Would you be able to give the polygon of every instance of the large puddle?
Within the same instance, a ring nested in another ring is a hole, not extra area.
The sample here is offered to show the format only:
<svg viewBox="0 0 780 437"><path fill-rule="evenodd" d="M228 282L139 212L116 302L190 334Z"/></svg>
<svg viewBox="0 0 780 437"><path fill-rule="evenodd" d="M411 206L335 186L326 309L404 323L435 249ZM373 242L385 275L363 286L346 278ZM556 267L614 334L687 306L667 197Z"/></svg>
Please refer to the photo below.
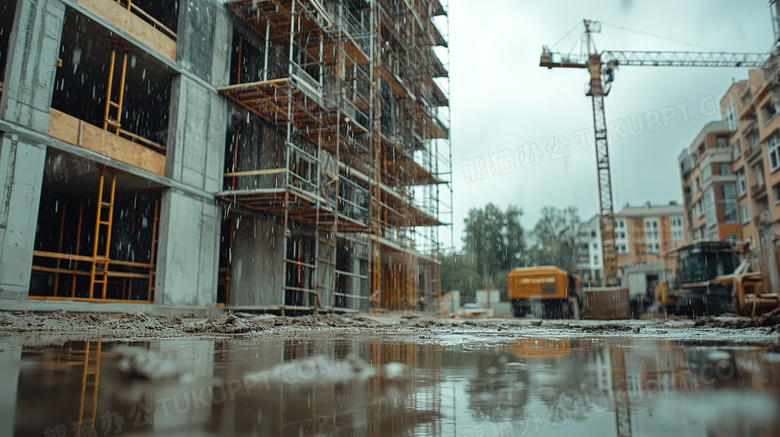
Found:
<svg viewBox="0 0 780 437"><path fill-rule="evenodd" d="M332 337L309 340L160 340L131 343L99 342L67 342L59 346L38 347L2 345L0 353L0 435L43 436L107 436L111 435L282 436L339 435L362 436L409 435L422 436L525 436L529 435L658 436L780 435L780 354L765 347L694 342L615 339L523 339L487 345L478 342L438 341L423 344L400 340Z"/></svg>

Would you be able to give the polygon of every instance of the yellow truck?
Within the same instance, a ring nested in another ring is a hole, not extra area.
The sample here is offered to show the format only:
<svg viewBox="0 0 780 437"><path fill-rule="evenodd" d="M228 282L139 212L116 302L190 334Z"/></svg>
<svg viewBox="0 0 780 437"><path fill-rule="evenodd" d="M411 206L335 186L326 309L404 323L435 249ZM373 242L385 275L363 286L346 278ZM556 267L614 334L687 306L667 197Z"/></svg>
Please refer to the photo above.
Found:
<svg viewBox="0 0 780 437"><path fill-rule="evenodd" d="M507 287L508 297L511 303L515 317L523 317L530 312L537 316L548 318L579 318L581 303L579 277L554 266L529 267L515 268L508 274Z"/></svg>

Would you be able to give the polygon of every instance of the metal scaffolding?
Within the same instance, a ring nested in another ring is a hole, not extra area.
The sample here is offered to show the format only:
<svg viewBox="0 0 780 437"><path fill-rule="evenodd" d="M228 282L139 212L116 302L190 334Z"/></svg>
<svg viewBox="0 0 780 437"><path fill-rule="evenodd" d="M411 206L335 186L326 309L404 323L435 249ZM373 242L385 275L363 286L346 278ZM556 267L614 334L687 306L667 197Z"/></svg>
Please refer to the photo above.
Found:
<svg viewBox="0 0 780 437"><path fill-rule="evenodd" d="M237 72L230 85L220 88L221 93L269 124L282 138L273 157L249 159L251 144L236 144L233 148L232 165L226 173L225 190L217 194L226 204L269 213L278 218L284 231L282 309L369 309L434 309L438 300L438 240L440 185L449 181L439 177L439 171L450 176L448 125L443 114L448 105L447 93L434 80L448 76L432 47L447 44L432 20L434 16L446 16L446 9L438 1L278 0L259 2L241 0L227 4L245 30L238 39ZM229 287L229 271L222 281Z"/></svg>

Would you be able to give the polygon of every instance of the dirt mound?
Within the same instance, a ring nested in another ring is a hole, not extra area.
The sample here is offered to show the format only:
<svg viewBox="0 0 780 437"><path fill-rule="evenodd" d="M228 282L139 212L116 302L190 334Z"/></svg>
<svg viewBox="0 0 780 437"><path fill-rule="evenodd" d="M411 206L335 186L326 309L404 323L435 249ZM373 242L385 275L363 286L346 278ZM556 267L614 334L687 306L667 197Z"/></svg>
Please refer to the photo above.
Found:
<svg viewBox="0 0 780 437"><path fill-rule="evenodd" d="M355 325L350 321L336 314L319 314L317 315L310 315L295 317L279 317L272 319L269 321L273 326L306 327L310 328L330 326L328 327L349 327Z"/></svg>
<svg viewBox="0 0 780 437"><path fill-rule="evenodd" d="M583 332L594 333L599 333L611 331L633 331L634 327L627 324L623 324L605 323L606 324L594 325L586 325L580 327Z"/></svg>
<svg viewBox="0 0 780 437"><path fill-rule="evenodd" d="M103 327L107 329L128 330L136 330L159 331L166 329L169 324L163 322L157 318L143 313L137 314L125 314L121 318L103 323Z"/></svg>
<svg viewBox="0 0 780 437"><path fill-rule="evenodd" d="M772 315L764 315L754 318L743 317L739 318L720 319L710 316L697 318L693 327L708 327L738 329L761 327L770 327L772 332L780 328L780 314L774 314Z"/></svg>
<svg viewBox="0 0 780 437"><path fill-rule="evenodd" d="M196 323L184 326L183 331L190 333L204 333L227 334L244 334L258 332L265 330L261 326L243 319L236 317L232 314L222 314L210 317L204 322Z"/></svg>

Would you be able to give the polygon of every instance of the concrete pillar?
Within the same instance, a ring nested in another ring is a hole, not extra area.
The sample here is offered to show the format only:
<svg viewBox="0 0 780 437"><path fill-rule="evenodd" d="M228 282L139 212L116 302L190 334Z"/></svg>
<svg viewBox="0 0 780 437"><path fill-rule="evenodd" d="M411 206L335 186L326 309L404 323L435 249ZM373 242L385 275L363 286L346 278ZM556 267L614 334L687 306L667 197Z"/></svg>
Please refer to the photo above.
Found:
<svg viewBox="0 0 780 437"><path fill-rule="evenodd" d="M9 40L4 88L0 102L0 118L16 123L43 133L48 133L49 111L65 11L65 5L59 0L18 1ZM44 145L28 143L11 134L0 136L0 299L25 299L28 294L32 262L32 256L40 198L46 150Z"/></svg>
<svg viewBox="0 0 780 437"><path fill-rule="evenodd" d="M170 190L162 194L155 296L155 304L180 307L185 306L214 307L216 303L218 272L219 234L219 208L214 201L197 198Z"/></svg>
<svg viewBox="0 0 780 437"><path fill-rule="evenodd" d="M9 41L4 88L0 102L0 117L44 133L48 133L50 105L60 47L60 41L66 6L59 0L26 0L17 2L14 21Z"/></svg>
<svg viewBox="0 0 780 437"><path fill-rule="evenodd" d="M173 179L209 193L215 193L222 189L224 155L226 136L226 127L227 107L223 98L187 76L178 76L173 82L166 164L166 175Z"/></svg>
<svg viewBox="0 0 780 437"><path fill-rule="evenodd" d="M230 47L232 40L232 25L223 6L221 1L211 0L185 0L180 8L178 27L177 62L185 68L216 86L227 85L231 52Z"/></svg>
<svg viewBox="0 0 780 437"><path fill-rule="evenodd" d="M29 144L8 133L0 137L0 299L26 299L29 289L33 252L45 157L45 147Z"/></svg>
<svg viewBox="0 0 780 437"><path fill-rule="evenodd" d="M220 229L220 210L214 199L189 195L174 191L163 193L160 223L155 303L173 306L191 306L214 307L216 303ZM222 190L227 108L225 101L214 89L189 76L179 75L173 82L166 163L166 176L209 194ZM221 4L213 0L186 0L180 9L178 33L177 63L209 82L213 80L223 86L229 72L230 41L232 37L232 26Z"/></svg>

